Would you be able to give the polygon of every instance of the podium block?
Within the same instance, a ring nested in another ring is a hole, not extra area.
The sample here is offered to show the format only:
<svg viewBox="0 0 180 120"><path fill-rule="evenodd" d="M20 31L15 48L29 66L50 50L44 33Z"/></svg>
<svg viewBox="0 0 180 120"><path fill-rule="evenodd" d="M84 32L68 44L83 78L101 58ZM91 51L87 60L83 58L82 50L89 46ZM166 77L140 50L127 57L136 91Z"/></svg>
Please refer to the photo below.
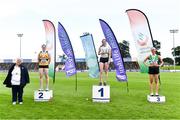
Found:
<svg viewBox="0 0 180 120"><path fill-rule="evenodd" d="M53 98L53 91L52 90L46 91L40 91L36 90L34 93L34 101L42 102L49 101Z"/></svg>
<svg viewBox="0 0 180 120"><path fill-rule="evenodd" d="M101 86L93 85L92 92L92 98L93 102L110 102L110 86L109 85L105 86Z"/></svg>
<svg viewBox="0 0 180 120"><path fill-rule="evenodd" d="M165 96L153 96L147 95L147 99L149 102L156 103L164 103L165 101Z"/></svg>

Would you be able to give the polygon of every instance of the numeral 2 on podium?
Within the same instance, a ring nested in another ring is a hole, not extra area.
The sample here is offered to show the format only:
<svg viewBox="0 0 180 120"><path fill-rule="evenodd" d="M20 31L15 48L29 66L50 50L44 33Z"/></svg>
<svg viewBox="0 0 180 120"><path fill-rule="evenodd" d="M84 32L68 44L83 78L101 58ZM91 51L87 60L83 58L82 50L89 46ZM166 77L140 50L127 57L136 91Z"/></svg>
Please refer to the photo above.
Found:
<svg viewBox="0 0 180 120"><path fill-rule="evenodd" d="M43 92L39 92L39 98L42 99L43 99Z"/></svg>

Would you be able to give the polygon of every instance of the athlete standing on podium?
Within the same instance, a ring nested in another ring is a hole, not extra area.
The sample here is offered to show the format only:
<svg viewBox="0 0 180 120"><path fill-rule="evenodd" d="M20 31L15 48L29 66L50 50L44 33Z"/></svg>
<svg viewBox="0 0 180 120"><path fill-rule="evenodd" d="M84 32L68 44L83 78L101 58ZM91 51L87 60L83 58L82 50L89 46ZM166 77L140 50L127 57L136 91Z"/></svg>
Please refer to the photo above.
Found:
<svg viewBox="0 0 180 120"><path fill-rule="evenodd" d="M100 55L100 60L99 64L100 68L100 80L99 84L100 86L103 85L105 86L108 78L108 72L111 56L111 51L110 47L108 47L106 40L107 39L103 39L102 42L102 44L99 48L98 55ZM105 70L106 79L104 80L102 79L104 68Z"/></svg>
<svg viewBox="0 0 180 120"><path fill-rule="evenodd" d="M42 52L41 50L38 56L39 69L40 79L40 89L38 90L43 90L43 76L45 73L46 83L46 91L50 90L49 89L49 75L48 74L49 66L51 59L50 55L46 49L46 45L44 43L42 46Z"/></svg>
<svg viewBox="0 0 180 120"><path fill-rule="evenodd" d="M151 52L152 54L146 57L144 61L144 64L149 67L149 71L148 74L149 72L150 86L150 94L151 96L155 95L153 93L153 81L155 80L156 87L156 91L155 96L159 96L158 92L159 88L158 80L159 78L158 79L159 75L159 66L160 68L163 64L163 62L160 56L156 54L156 48L152 47L151 50ZM147 64L146 62L148 59L150 64Z"/></svg>

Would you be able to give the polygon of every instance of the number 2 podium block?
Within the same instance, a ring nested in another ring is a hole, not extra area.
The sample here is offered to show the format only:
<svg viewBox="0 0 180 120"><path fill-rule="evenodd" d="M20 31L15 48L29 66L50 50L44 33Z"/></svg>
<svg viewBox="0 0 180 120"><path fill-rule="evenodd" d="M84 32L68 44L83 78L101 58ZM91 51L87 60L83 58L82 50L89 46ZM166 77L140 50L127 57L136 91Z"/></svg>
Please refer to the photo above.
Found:
<svg viewBox="0 0 180 120"><path fill-rule="evenodd" d="M165 101L165 96L153 96L147 95L147 99L149 102L156 103L164 103Z"/></svg>
<svg viewBox="0 0 180 120"><path fill-rule="evenodd" d="M34 101L42 102L49 101L52 99L53 95L53 91L52 90L46 91L40 91L36 90L34 93Z"/></svg>
<svg viewBox="0 0 180 120"><path fill-rule="evenodd" d="M93 85L92 92L92 98L93 102L110 102L110 86L109 85L105 86L101 86Z"/></svg>

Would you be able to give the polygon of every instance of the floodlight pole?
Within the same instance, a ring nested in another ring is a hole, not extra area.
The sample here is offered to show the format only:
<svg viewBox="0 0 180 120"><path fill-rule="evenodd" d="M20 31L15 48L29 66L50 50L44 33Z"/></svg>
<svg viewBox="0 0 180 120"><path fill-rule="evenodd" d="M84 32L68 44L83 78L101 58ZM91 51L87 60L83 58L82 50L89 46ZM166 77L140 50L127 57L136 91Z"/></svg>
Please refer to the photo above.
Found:
<svg viewBox="0 0 180 120"><path fill-rule="evenodd" d="M17 35L20 39L20 56L19 56L21 59L21 39L23 35L22 33L18 33Z"/></svg>
<svg viewBox="0 0 180 120"><path fill-rule="evenodd" d="M177 33L178 33L178 29L171 29L170 32L171 33L173 34L173 44L174 56L174 73L176 71L175 66L176 62L175 57L175 39L174 34Z"/></svg>

